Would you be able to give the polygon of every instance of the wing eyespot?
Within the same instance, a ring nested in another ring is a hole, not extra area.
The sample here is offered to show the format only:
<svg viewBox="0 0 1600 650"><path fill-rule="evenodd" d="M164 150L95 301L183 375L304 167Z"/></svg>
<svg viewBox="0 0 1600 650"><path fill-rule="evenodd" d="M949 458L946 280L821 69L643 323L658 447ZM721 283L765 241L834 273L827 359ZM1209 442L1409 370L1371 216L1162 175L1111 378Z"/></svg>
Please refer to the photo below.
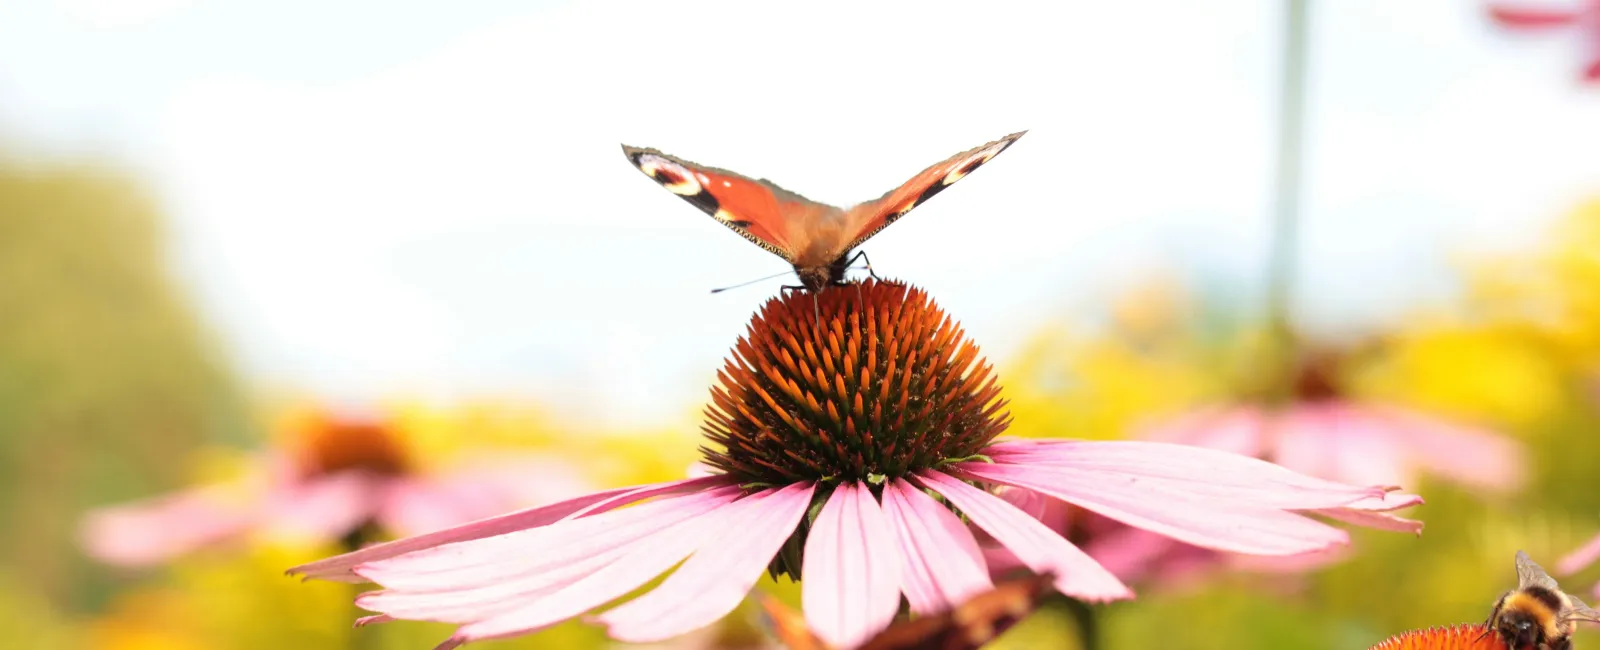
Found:
<svg viewBox="0 0 1600 650"><path fill-rule="evenodd" d="M681 165L657 156L647 154L639 156L635 163L645 174L660 184L669 191L682 196L692 196L701 193L705 188L694 173Z"/></svg>
<svg viewBox="0 0 1600 650"><path fill-rule="evenodd" d="M941 181L941 185L950 185L960 180L970 173L991 160L1011 142L1002 142L973 154L954 167Z"/></svg>

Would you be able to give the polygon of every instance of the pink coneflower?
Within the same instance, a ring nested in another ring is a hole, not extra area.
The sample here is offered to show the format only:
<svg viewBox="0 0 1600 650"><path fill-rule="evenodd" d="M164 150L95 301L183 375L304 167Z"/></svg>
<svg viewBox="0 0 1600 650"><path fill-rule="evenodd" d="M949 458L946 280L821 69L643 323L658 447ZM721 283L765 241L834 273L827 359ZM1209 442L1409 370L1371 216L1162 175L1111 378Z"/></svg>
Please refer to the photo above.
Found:
<svg viewBox="0 0 1600 650"><path fill-rule="evenodd" d="M518 455L460 462L448 473L418 472L393 424L367 418L305 413L293 422L286 448L264 454L255 460L243 479L231 483L215 484L90 512L85 518L81 538L89 554L105 562L126 566L148 566L200 548L232 542L254 531L309 542L336 540L367 531L369 525L400 535L420 534L486 517L514 508L564 498L586 491L588 484L549 459Z"/></svg>
<svg viewBox="0 0 1600 650"><path fill-rule="evenodd" d="M357 605L377 613L361 623L402 619L447 622L460 626L439 648L523 634L599 609L669 572L659 586L592 616L620 641L662 640L712 623L739 605L764 571L801 579L805 622L823 641L837 648L853 648L892 623L904 599L917 616L943 612L994 586L973 529L999 542L1035 573L1052 575L1055 590L1086 601L1131 598L1128 587L1055 531L990 491L1000 485L1050 496L1136 526L1207 548L1262 555L1293 555L1347 543L1348 534L1305 515L1357 520L1421 502L1416 496L1318 479L1239 454L1154 442L1025 441L996 439L1010 422L991 371L969 339L920 289L870 281L857 285L773 298L753 320L718 379L704 426L709 476L609 491L373 547L290 569L306 577L383 585L357 598Z"/></svg>
<svg viewBox="0 0 1600 650"><path fill-rule="evenodd" d="M1600 557L1600 535L1596 535L1582 546L1560 559L1557 564L1557 573L1570 576L1594 564ZM1596 598L1600 598L1600 582L1593 587L1592 592Z"/></svg>
<svg viewBox="0 0 1600 650"><path fill-rule="evenodd" d="M1449 422L1393 405L1352 399L1341 389L1341 354L1321 352L1309 355L1299 368L1290 401L1281 405L1244 402L1207 407L1142 431L1140 438L1202 446L1262 458L1306 474L1353 484L1414 485L1419 470L1476 490L1499 493L1515 489L1523 479L1523 448L1512 439L1462 424Z"/></svg>
<svg viewBox="0 0 1600 650"><path fill-rule="evenodd" d="M1600 0L1585 0L1575 3L1564 3L1493 2L1489 6L1490 17L1500 26L1517 31L1547 31L1557 29L1576 29L1582 33L1587 51L1582 77L1587 82L1600 82Z"/></svg>

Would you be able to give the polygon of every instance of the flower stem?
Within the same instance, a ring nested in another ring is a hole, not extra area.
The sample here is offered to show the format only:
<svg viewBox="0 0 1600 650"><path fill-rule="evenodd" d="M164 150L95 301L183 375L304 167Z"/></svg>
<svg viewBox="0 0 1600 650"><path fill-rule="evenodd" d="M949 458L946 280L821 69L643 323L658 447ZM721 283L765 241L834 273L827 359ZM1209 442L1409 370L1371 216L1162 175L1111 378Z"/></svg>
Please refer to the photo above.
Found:
<svg viewBox="0 0 1600 650"><path fill-rule="evenodd" d="M1072 619L1079 638L1078 650L1100 650L1100 635L1097 612L1088 604L1079 600L1068 598L1062 598L1066 608Z"/></svg>
<svg viewBox="0 0 1600 650"><path fill-rule="evenodd" d="M1297 257L1300 213L1309 16L1308 0L1285 0L1285 10L1283 63L1279 103L1279 125L1266 305L1266 315L1272 341L1272 357L1274 369L1282 373L1273 384L1276 398L1287 399L1294 362L1294 335L1291 316L1291 301Z"/></svg>

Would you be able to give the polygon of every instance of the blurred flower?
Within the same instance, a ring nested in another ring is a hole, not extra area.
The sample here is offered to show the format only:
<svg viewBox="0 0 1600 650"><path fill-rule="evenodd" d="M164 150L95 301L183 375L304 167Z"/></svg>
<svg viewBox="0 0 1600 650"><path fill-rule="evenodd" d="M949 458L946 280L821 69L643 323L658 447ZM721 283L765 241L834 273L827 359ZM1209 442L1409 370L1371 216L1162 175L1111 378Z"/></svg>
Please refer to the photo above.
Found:
<svg viewBox="0 0 1600 650"><path fill-rule="evenodd" d="M1489 4L1489 13L1494 22L1505 28L1517 31L1546 31L1554 29L1576 29L1582 34L1587 52L1582 76L1588 82L1600 82L1600 0L1584 0L1564 7L1522 2L1493 2Z"/></svg>
<svg viewBox="0 0 1600 650"><path fill-rule="evenodd" d="M1503 641L1495 634L1486 634L1482 624L1460 624L1455 626L1430 628L1410 631L1392 637L1373 646L1368 650L1507 650Z"/></svg>
<svg viewBox="0 0 1600 650"><path fill-rule="evenodd" d="M1252 401L1207 407L1141 432L1146 439L1197 445L1266 459L1302 473L1347 483L1390 485L1414 484L1420 470L1480 491L1506 492L1522 483L1523 450L1518 443L1497 434L1438 419L1390 404L1352 399L1343 388L1342 366L1349 354L1324 350L1308 355L1300 362L1288 403L1278 406Z"/></svg>
<svg viewBox="0 0 1600 650"><path fill-rule="evenodd" d="M1573 575L1600 560L1600 535L1596 535L1578 549L1561 558L1557 564L1557 573L1565 575ZM1596 584L1593 589L1595 596L1600 598L1600 584Z"/></svg>
<svg viewBox="0 0 1600 650"><path fill-rule="evenodd" d="M259 532L310 542L332 541L360 532L370 525L404 535L422 533L487 517L511 508L560 499L584 492L590 487L574 473L550 459L533 456L500 456L461 460L447 472L422 472L406 449L405 433L391 422L356 416L340 416L315 411L297 414L285 428L290 434L280 449L256 457L241 481L215 484L90 512L84 521L81 540L89 553L102 561L129 567L163 562L178 555Z"/></svg>
<svg viewBox="0 0 1600 650"><path fill-rule="evenodd" d="M903 594L915 614L945 611L994 586L970 522L1067 595L1094 602L1132 597L1122 582L1041 521L984 488L1001 486L1058 499L1190 544L1242 554L1294 555L1348 543L1348 534L1304 514L1385 527L1405 521L1384 513L1421 502L1419 497L1313 478L1254 458L1162 442L996 441L1009 422L990 368L964 334L922 291L895 284L869 282L815 294L793 292L767 302L719 375L703 429L715 447L703 450L711 475L613 490L357 551L290 569L311 578L381 584L384 589L363 594L356 603L378 614L359 621L430 620L461 626L439 648L532 632L622 598L677 566L658 586L594 617L617 639L636 642L669 638L710 624L739 604L764 571L800 579L805 622L824 642L851 648L883 630L895 618Z"/></svg>

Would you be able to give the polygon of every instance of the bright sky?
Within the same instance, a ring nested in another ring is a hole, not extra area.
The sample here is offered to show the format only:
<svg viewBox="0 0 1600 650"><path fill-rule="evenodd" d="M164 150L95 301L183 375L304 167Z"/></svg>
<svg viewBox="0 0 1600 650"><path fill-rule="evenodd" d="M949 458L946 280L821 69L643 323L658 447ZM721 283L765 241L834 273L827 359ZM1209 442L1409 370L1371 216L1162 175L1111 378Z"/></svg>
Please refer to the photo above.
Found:
<svg viewBox="0 0 1600 650"><path fill-rule="evenodd" d="M751 313L784 279L713 296L707 290L788 269L784 261L751 245L645 178L622 158L618 143L656 147L692 160L768 178L812 198L842 205L875 197L932 162L1019 129L1031 133L993 162L872 240L866 248L880 271L926 286L996 360L1045 323L1086 312L1154 266L1204 272L1254 290L1265 253L1281 2L1277 0L1011 3L493 2L453 3L155 0L76 0L0 4L0 134L35 155L110 154L144 174L175 221L177 268L240 366L263 387L290 387L350 400L406 395L534 395L617 424L688 416L703 403L711 377ZM1447 262L1454 252L1525 242L1580 197L1600 190L1600 89L1578 86L1579 36L1509 37L1488 26L1478 3L1459 0L1315 2L1300 309L1307 320L1327 328L1370 324L1449 291Z"/></svg>

